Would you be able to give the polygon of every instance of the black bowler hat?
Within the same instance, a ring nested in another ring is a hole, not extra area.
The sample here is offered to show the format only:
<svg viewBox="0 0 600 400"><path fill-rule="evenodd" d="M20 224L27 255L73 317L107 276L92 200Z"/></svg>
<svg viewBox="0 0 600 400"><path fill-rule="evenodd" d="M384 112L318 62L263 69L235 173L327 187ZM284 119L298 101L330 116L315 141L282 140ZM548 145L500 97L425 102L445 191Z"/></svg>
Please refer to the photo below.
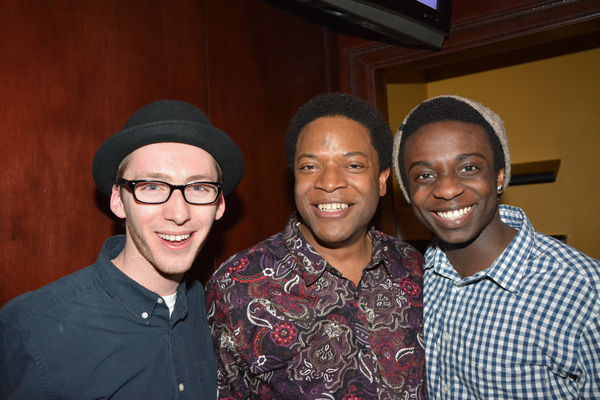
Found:
<svg viewBox="0 0 600 400"><path fill-rule="evenodd" d="M193 145L206 151L215 159L222 171L223 185L223 193L225 197L232 192L241 180L245 167L244 159L241 151L235 142L227 134L213 126L203 112L191 104L182 101L172 100L161 100L149 104L136 111L126 122L121 131L108 138L97 150L93 163L93 176L96 184L101 193L110 197L116 178L117 169L124 158L137 149L150 144L169 142Z"/></svg>

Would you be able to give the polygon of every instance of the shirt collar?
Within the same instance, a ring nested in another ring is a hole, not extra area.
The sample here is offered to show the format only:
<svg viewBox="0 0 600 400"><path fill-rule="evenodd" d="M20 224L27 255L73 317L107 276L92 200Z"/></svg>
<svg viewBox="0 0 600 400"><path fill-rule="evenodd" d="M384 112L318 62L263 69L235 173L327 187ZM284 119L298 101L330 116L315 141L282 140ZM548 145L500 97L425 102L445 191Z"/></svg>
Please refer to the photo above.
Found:
<svg viewBox="0 0 600 400"><path fill-rule="evenodd" d="M341 276L341 274L322 258L312 245L308 242L299 229L300 220L296 212L290 218L282 233L282 238L291 254L296 260L296 265L307 286L311 285L328 269L336 275ZM372 253L371 260L365 269L371 269L376 267L381 263L384 267L389 275L393 277L392 271L384 251L381 235L372 226L368 233L372 240Z"/></svg>
<svg viewBox="0 0 600 400"><path fill-rule="evenodd" d="M116 267L111 261L120 254L124 247L125 243L125 235L117 235L106 240L96 262L93 267L95 273L104 290L119 303L133 314L143 323L148 325L151 317L157 306L162 300L158 294L147 289L130 278ZM177 289L177 300L173 314L172 322L184 317L187 312L187 304L185 292L185 282L182 282Z"/></svg>
<svg viewBox="0 0 600 400"><path fill-rule="evenodd" d="M487 277L506 290L517 295L520 290L520 285L527 266L527 261L533 248L535 236L533 227L524 212L520 208L504 205L499 205L500 218L505 223L518 231L516 235L508 246L487 269L462 280L450 263L437 238L430 244L425 255L426 261L425 270L432 269L438 274L452 280L456 286L463 286L478 281Z"/></svg>

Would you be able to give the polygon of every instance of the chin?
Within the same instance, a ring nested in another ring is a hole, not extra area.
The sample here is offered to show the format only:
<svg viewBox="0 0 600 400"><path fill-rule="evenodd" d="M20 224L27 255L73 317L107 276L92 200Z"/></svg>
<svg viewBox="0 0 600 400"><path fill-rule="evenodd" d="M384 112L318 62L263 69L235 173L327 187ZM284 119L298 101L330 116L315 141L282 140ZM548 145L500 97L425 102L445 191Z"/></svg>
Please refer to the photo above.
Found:
<svg viewBox="0 0 600 400"><path fill-rule="evenodd" d="M168 265L170 264L164 265L155 265L155 267L161 274L166 275L180 275L185 273L191 269L192 263L186 264L181 263L183 264Z"/></svg>
<svg viewBox="0 0 600 400"><path fill-rule="evenodd" d="M442 243L456 247L465 247L471 244L477 239L478 235L476 234L468 234L462 233L454 235L440 234L436 234Z"/></svg>
<svg viewBox="0 0 600 400"><path fill-rule="evenodd" d="M338 243L343 243L349 238L346 232L342 229L341 231L336 230L323 232L324 231L317 231L313 232L313 235L316 240L321 243L334 245Z"/></svg>
<svg viewBox="0 0 600 400"><path fill-rule="evenodd" d="M156 270L165 275L173 275L182 274L188 271L191 267L195 259L195 256L193 257L188 256L178 257L171 254L167 254L160 257L155 257L150 261Z"/></svg>

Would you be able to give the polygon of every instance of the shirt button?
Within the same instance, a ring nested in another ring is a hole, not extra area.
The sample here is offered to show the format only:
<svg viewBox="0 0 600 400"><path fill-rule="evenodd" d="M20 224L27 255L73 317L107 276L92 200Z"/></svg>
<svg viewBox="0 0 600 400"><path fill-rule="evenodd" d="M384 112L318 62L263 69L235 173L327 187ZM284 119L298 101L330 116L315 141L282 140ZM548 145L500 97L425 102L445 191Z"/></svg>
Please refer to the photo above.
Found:
<svg viewBox="0 0 600 400"><path fill-rule="evenodd" d="M446 333L443 334L443 338L445 341L449 341L451 339L451 335L450 334L446 332Z"/></svg>
<svg viewBox="0 0 600 400"><path fill-rule="evenodd" d="M184 390L184 385L185 384L181 383L179 385L179 389L182 393Z"/></svg>
<svg viewBox="0 0 600 400"><path fill-rule="evenodd" d="M160 296L157 300L158 305L159 304L162 304L163 302L163 300Z"/></svg>
<svg viewBox="0 0 600 400"><path fill-rule="evenodd" d="M147 319L148 318L148 314L147 312L143 312L141 315L143 319Z"/></svg>
<svg viewBox="0 0 600 400"><path fill-rule="evenodd" d="M445 384L443 384L442 387L442 392L446 394L447 394L449 390L447 385Z"/></svg>

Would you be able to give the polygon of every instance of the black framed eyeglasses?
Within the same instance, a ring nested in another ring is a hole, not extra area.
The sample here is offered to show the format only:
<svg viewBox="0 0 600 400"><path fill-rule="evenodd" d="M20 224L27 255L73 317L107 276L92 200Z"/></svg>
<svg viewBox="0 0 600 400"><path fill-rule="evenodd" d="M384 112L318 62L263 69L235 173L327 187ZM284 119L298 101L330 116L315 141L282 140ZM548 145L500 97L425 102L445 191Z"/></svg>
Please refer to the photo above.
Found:
<svg viewBox="0 0 600 400"><path fill-rule="evenodd" d="M165 182L152 180L128 180L122 178L119 183L130 188L137 202L148 204L161 204L167 202L171 196L174 190L180 190L186 202L195 205L208 205L216 202L222 189L222 184L218 182L194 182L183 185L173 185Z"/></svg>

